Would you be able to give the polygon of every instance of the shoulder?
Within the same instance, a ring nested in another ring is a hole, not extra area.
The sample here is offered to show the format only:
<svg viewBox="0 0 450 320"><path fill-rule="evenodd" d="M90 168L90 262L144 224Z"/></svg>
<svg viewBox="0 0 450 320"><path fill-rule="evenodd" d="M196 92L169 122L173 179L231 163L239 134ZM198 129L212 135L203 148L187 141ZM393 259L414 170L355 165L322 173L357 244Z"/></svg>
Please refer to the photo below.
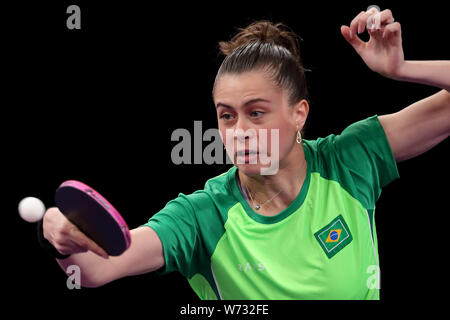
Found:
<svg viewBox="0 0 450 320"><path fill-rule="evenodd" d="M303 139L303 144L304 152L306 160L311 172L317 172L324 176L329 176L337 169L334 164L336 156L335 144L336 136L335 134L330 134L324 137L320 137L314 140L309 140Z"/></svg>
<svg viewBox="0 0 450 320"><path fill-rule="evenodd" d="M339 134L331 134L325 137L314 140L304 140L305 157L309 154L309 163L312 172L320 173L320 177L337 182L354 197L360 200L366 208L373 208L381 193L381 188L399 177L397 166L382 126L376 114L362 120L353 123L348 126Z"/></svg>
<svg viewBox="0 0 450 320"><path fill-rule="evenodd" d="M235 173L237 168L233 166L233 167L230 168L225 172L207 180L204 187L204 190L212 194L230 193L232 185L231 184L233 181Z"/></svg>
<svg viewBox="0 0 450 320"><path fill-rule="evenodd" d="M362 153L366 153L377 144L383 147L385 146L386 139L384 131L378 119L377 114L364 119L353 123L349 125L339 134L330 134L324 137L320 137L315 140L304 140L305 148L307 148L316 163L320 164L325 159L333 159L337 157L341 157L351 153L356 158Z"/></svg>
<svg viewBox="0 0 450 320"><path fill-rule="evenodd" d="M211 208L222 209L228 208L236 203L236 200L234 196L233 181L236 171L236 167L233 166L225 172L211 178L206 181L203 189L194 192L186 195L180 192L176 200L181 201L188 210L192 210L194 213L198 214L204 211L211 212Z"/></svg>
<svg viewBox="0 0 450 320"><path fill-rule="evenodd" d="M374 140L378 142L384 133L376 115L375 115L348 125L343 131L337 134L333 133L324 137L320 137L314 140L303 140L305 156L311 171L317 173L325 179L338 181L342 183L349 180L349 175L355 174L364 175L372 170L370 169L372 158L376 158L377 153L373 151L374 147Z"/></svg>

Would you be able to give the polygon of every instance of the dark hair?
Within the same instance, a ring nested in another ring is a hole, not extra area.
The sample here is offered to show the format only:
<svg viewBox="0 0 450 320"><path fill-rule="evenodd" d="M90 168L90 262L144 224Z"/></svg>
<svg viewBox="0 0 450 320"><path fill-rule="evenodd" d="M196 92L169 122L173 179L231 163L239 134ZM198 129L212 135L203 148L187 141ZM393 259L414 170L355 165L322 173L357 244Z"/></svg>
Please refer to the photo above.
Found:
<svg viewBox="0 0 450 320"><path fill-rule="evenodd" d="M234 35L230 41L223 41L219 42L220 51L226 56L219 69L216 77L216 81L222 75L227 73L238 74L248 71L260 69L268 72L268 73L278 86L289 91L289 105L292 105L304 99L308 100L308 95L305 72L310 70L304 68L300 57L298 42L302 39L281 22L275 24L269 21L263 20L254 22L245 28L239 28L238 33Z"/></svg>

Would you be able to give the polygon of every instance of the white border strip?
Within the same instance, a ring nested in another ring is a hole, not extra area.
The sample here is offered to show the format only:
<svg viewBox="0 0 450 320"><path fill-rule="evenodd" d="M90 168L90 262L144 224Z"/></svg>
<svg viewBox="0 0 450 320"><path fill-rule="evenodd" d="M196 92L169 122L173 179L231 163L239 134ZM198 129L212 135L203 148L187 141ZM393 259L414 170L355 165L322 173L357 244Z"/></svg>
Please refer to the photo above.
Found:
<svg viewBox="0 0 450 320"><path fill-rule="evenodd" d="M374 259L376 263L377 269L377 277L378 277L377 281L380 286L381 286L381 279L379 263L377 259L376 251L374 243L374 239L372 231L370 218L367 208L366 211L367 217L368 219L370 236L372 244L373 249ZM380 287L379 287L374 290L376 296L376 292L380 292ZM374 211L375 213L375 209L373 209Z"/></svg>
<svg viewBox="0 0 450 320"><path fill-rule="evenodd" d="M223 300L218 283L215 276L213 269L212 262L210 265L212 274L217 290L218 291L220 300Z"/></svg>
<svg viewBox="0 0 450 320"><path fill-rule="evenodd" d="M379 269L379 264L377 258L374 242L374 239L372 231L370 218L367 208L366 210L369 226L369 230L372 244L374 257L377 266Z"/></svg>

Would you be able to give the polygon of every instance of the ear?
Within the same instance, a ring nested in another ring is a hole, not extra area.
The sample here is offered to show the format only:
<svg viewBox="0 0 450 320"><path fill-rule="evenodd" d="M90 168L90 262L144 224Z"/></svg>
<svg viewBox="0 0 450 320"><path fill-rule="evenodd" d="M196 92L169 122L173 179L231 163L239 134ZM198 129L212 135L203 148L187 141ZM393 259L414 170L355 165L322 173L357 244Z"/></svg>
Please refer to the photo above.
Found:
<svg viewBox="0 0 450 320"><path fill-rule="evenodd" d="M302 130L306 121L308 115L309 109L309 105L307 101L308 100L303 99L297 103L293 106L293 114L294 120L296 125L298 125L300 131Z"/></svg>

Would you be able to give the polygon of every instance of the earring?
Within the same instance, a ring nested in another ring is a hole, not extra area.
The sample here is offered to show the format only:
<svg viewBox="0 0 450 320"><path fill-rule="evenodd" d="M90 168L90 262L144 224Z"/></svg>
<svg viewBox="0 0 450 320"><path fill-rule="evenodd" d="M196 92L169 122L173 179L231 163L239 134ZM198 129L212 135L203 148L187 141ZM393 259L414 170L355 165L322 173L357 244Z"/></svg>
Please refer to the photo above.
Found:
<svg viewBox="0 0 450 320"><path fill-rule="evenodd" d="M302 140L302 137L300 131L297 131L296 142L299 144L301 144Z"/></svg>
<svg viewBox="0 0 450 320"><path fill-rule="evenodd" d="M302 140L302 138L300 130L298 130L298 125L296 125L297 133L296 138L296 142L299 144L301 144Z"/></svg>

